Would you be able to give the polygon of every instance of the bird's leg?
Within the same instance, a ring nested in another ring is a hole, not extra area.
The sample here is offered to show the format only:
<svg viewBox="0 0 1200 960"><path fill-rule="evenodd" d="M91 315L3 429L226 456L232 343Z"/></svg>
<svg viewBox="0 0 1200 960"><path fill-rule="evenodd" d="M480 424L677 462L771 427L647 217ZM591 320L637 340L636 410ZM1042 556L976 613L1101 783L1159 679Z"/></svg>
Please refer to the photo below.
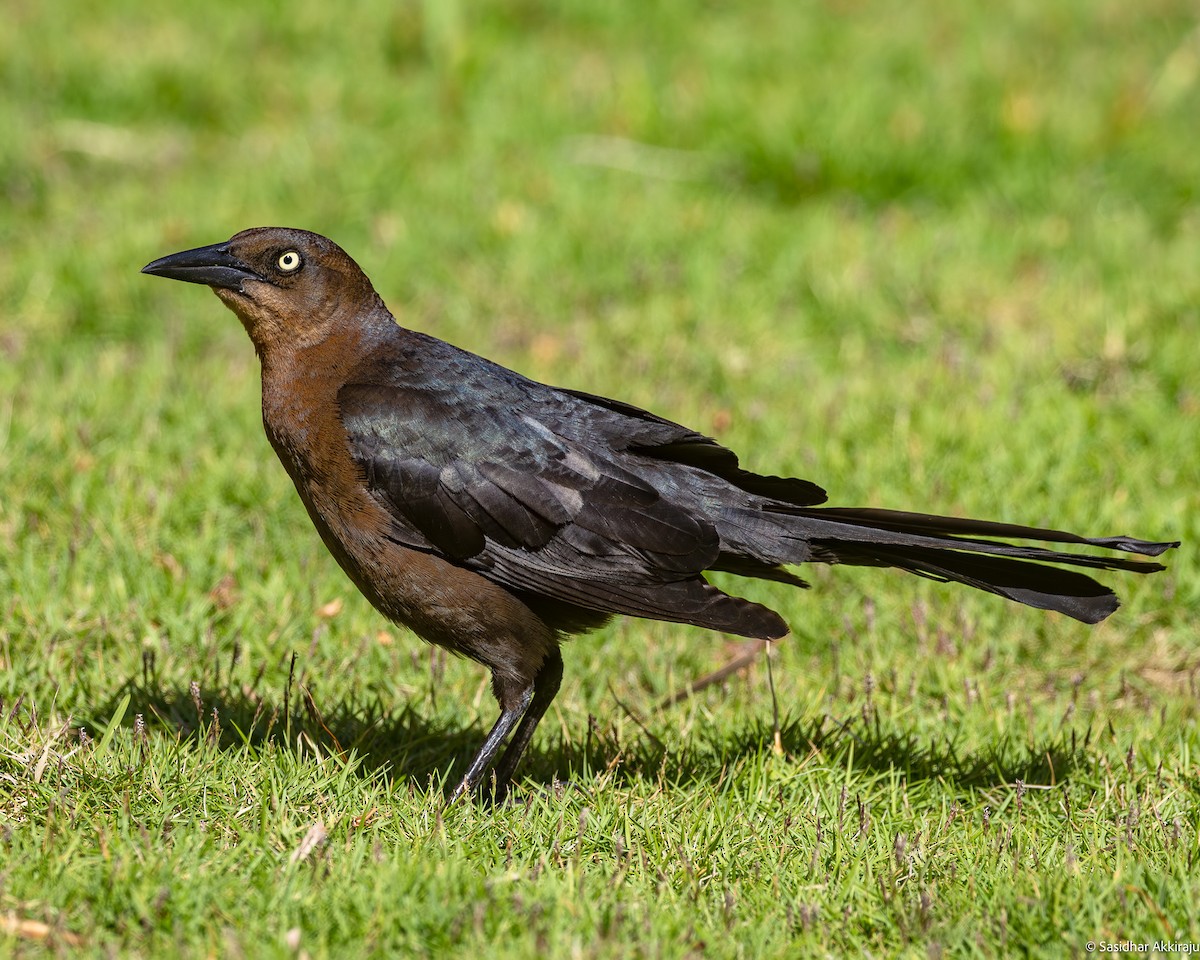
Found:
<svg viewBox="0 0 1200 960"><path fill-rule="evenodd" d="M516 705L503 710L490 732L472 760L465 774L450 796L447 804L453 804L462 796L471 792L480 781L506 738L517 723L527 711L534 696L536 685L536 681L520 693Z"/></svg>
<svg viewBox="0 0 1200 960"><path fill-rule="evenodd" d="M531 740L535 730L560 688L563 671L563 662L559 648L555 644L550 649L542 665L534 679L532 699L512 739L496 768L494 779L494 802L502 802L507 794L510 782L520 760Z"/></svg>

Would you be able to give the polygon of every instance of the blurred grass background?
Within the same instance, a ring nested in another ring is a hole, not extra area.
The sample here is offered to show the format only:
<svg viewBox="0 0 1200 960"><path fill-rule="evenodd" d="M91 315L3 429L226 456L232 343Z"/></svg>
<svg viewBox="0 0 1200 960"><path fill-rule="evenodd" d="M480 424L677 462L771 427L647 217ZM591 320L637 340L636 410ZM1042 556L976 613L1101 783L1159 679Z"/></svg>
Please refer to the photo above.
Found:
<svg viewBox="0 0 1200 960"><path fill-rule="evenodd" d="M0 950L115 955L450 955L623 957L1078 953L1085 941L1200 941L1197 578L1200 289L1200 26L1183 0L937 4L842 0L810 4L460 2L163 6L15 0L0 38L0 913ZM811 477L837 502L919 509L1186 541L1157 578L1111 577L1127 604L1097 629L884 571L812 569L815 591L720 582L779 608L796 629L774 658L784 754L772 751L772 703L761 664L666 711L661 700L742 652L716 634L627 620L569 645L565 686L526 763L523 806L440 810L442 793L494 716L484 676L382 622L328 559L260 430L257 361L236 320L205 292L139 276L149 259L271 223L330 234L361 263L400 320L550 382L623 398L718 436L755 469Z"/></svg>

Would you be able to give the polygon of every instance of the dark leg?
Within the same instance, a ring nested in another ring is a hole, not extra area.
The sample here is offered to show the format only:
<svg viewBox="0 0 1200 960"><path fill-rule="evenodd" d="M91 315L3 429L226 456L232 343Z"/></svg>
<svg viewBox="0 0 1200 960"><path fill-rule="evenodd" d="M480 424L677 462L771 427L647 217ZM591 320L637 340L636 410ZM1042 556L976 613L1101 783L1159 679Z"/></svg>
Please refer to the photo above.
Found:
<svg viewBox="0 0 1200 960"><path fill-rule="evenodd" d="M560 687L563 671L563 663L559 648L553 645L534 680L532 698L511 741L496 768L494 777L495 787L494 800L501 803L507 794L510 781L522 756L529 744L540 721L555 697Z"/></svg>
<svg viewBox="0 0 1200 960"><path fill-rule="evenodd" d="M503 710L492 729L472 760L462 780L456 787L450 796L448 803L452 804L465 794L469 794L480 781L509 733L527 711L534 696L537 685L536 677L534 685L522 692L517 704L512 708Z"/></svg>

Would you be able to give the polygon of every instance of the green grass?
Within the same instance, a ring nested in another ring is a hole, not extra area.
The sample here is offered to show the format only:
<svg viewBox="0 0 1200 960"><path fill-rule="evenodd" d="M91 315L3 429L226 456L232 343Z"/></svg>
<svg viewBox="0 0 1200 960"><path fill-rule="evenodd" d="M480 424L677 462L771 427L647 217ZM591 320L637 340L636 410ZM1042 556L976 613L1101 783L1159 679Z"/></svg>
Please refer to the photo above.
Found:
<svg viewBox="0 0 1200 960"><path fill-rule="evenodd" d="M13 5L0 36L0 888L0 955L194 956L782 957L815 955L1078 955L1087 941L1200 941L1200 576L1194 546L1200 538L1200 151L1200 44L1194 5L1178 0L989 4L577 2L278 4L227 8L65 2ZM236 320L204 291L137 275L150 258L273 222L329 233L361 262L401 320L551 382L624 398L721 437L753 468L812 477L839 503L911 508L1186 541L1156 578L1110 575L1126 605L1098 628L884 570L812 569L813 591L719 581L779 609L795 628L771 661L782 722L777 753L764 661L667 709L661 701L743 649L700 630L627 619L568 645L566 683L522 769L517 804L442 810L443 794L493 719L493 700L478 667L443 657L375 615L327 556L260 430L257 361Z"/></svg>

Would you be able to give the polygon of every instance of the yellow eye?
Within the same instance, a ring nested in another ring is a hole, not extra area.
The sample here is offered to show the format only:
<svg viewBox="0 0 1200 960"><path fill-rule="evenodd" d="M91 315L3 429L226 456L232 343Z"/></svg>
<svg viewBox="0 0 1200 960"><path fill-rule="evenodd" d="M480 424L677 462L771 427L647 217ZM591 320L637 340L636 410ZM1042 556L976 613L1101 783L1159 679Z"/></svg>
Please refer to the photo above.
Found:
<svg viewBox="0 0 1200 960"><path fill-rule="evenodd" d="M278 268L283 272L288 273L296 271L301 266L302 260L298 252L293 250L289 250L280 255L277 261Z"/></svg>

